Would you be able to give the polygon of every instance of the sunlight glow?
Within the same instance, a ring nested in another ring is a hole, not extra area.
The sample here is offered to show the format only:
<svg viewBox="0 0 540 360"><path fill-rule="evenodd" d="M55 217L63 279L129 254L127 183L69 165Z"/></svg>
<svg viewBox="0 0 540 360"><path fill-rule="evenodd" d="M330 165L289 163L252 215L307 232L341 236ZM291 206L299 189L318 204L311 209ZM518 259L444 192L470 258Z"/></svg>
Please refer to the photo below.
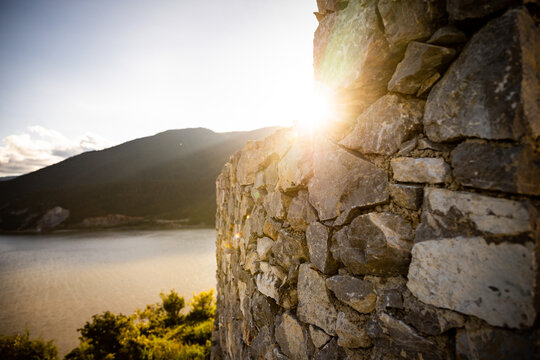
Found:
<svg viewBox="0 0 540 360"><path fill-rule="evenodd" d="M311 90L306 92L299 100L299 108L300 112L294 122L295 129L300 134L308 134L312 135L317 132L322 131L330 124L337 114L332 90L320 83L315 83Z"/></svg>

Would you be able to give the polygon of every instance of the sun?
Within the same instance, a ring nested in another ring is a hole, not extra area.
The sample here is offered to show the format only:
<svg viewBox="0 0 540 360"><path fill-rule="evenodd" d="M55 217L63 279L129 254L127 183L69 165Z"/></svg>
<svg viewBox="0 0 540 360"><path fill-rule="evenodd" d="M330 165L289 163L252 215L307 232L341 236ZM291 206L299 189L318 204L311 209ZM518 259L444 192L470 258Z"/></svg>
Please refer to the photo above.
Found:
<svg viewBox="0 0 540 360"><path fill-rule="evenodd" d="M299 96L299 105L301 108L301 112L294 121L294 125L297 132L301 134L313 134L324 130L335 118L337 113L336 111L335 98L332 90L324 85L320 83L315 82L310 90Z"/></svg>

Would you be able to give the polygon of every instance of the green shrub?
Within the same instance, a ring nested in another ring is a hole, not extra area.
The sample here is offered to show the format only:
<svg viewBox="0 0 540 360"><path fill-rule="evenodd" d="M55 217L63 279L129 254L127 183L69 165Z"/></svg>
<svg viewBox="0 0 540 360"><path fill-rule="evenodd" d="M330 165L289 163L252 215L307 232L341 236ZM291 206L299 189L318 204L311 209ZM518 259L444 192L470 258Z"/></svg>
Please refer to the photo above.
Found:
<svg viewBox="0 0 540 360"><path fill-rule="evenodd" d="M0 359L7 360L58 360L58 354L57 347L54 345L52 340L47 342L40 338L32 340L30 340L29 330L26 330L23 334L19 334L8 336L0 336Z"/></svg>
<svg viewBox="0 0 540 360"><path fill-rule="evenodd" d="M160 293L161 303L146 306L145 310L139 310L131 316L117 315L107 311L101 315L96 315L80 329L80 345L65 356L65 360L160 360L209 359L210 355L211 339L215 309L215 300L213 294L213 290L195 295L189 304L191 308L186 317L181 314L186 301L173 290L168 294Z"/></svg>

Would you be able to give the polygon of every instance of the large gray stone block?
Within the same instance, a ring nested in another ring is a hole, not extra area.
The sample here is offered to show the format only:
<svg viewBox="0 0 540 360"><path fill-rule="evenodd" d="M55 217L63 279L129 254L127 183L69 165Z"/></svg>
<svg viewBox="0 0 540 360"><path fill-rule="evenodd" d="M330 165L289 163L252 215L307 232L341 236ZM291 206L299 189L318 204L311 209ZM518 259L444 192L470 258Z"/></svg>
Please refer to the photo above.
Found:
<svg viewBox="0 0 540 360"><path fill-rule="evenodd" d="M315 146L314 159L314 174L308 185L309 197L310 202L317 210L321 221L332 219L344 212L348 212L355 208L360 208L375 205L386 201L389 197L388 186L388 179L386 173L368 161L355 156L344 150L327 140L320 139Z"/></svg>
<svg viewBox="0 0 540 360"><path fill-rule="evenodd" d="M424 127L429 138L434 141L450 141L467 137L475 137L487 139L518 139L530 131L534 138L540 136L540 67L534 64L540 63L540 33L527 11L523 9L510 10L503 16L491 21L472 37L458 58L430 93L425 108Z"/></svg>
<svg viewBox="0 0 540 360"><path fill-rule="evenodd" d="M336 335L336 328L337 312L333 304L327 291L325 282L326 278L316 270L308 263L300 264L298 279L298 302L297 315L302 322L315 325L324 330L328 335Z"/></svg>
<svg viewBox="0 0 540 360"><path fill-rule="evenodd" d="M394 94L390 94L382 97L373 104L358 117L354 130L339 143L350 149L366 153L381 154L390 155L394 153L400 148L401 144L419 130L423 115L424 101L415 99L406 99Z"/></svg>
<svg viewBox="0 0 540 360"><path fill-rule="evenodd" d="M511 243L489 244L481 237L467 238L460 237L451 239L432 240L415 244L412 251L412 260L409 270L407 288L420 300L428 304L453 310L480 318L494 326L521 328L533 326L536 315L534 305L535 279L537 266L532 243L524 245Z"/></svg>
<svg viewBox="0 0 540 360"><path fill-rule="evenodd" d="M378 1L378 9L383 22L386 36L392 47L397 48L401 48L407 45L411 41L417 40L420 41L427 40L437 28L444 15L444 2L438 1L410 0L405 1L385 0Z"/></svg>
<svg viewBox="0 0 540 360"><path fill-rule="evenodd" d="M534 228L533 224L534 216L531 216L530 210L526 203L518 201L486 196L465 192L457 192L444 189L432 188L425 188L424 193L424 207L420 225L416 228L415 242L434 239L461 236L487 235L500 237L517 236L522 236L532 232Z"/></svg>
<svg viewBox="0 0 540 360"><path fill-rule="evenodd" d="M349 226L343 228L334 235L334 242L331 249L334 257L345 265L348 271L357 275L368 274L389 276L406 273L410 259L410 251L412 247L413 232L409 223L399 216L386 211L385 213L371 213L355 218Z"/></svg>
<svg viewBox="0 0 540 360"><path fill-rule="evenodd" d="M452 162L456 179L464 185L477 188L532 195L540 195L540 155L534 151L531 147L522 145L509 147L486 143L462 143L457 146L453 153Z"/></svg>
<svg viewBox="0 0 540 360"><path fill-rule="evenodd" d="M407 47L404 58L398 65L388 85L388 90L412 95L417 93L422 86L424 91L429 88L422 85L437 73L439 78L445 67L453 60L456 55L456 50L449 48L417 42L411 42Z"/></svg>

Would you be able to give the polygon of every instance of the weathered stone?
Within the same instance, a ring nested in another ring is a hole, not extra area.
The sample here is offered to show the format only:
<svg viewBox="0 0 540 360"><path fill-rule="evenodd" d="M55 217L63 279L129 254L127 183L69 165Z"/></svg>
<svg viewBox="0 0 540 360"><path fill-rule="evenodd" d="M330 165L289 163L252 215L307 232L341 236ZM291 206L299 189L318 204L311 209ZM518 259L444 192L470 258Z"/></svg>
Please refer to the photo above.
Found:
<svg viewBox="0 0 540 360"><path fill-rule="evenodd" d="M390 94L382 97L373 104L358 117L356 125L353 131L339 143L348 148L366 153L370 153L390 155L396 152L404 141L408 139L414 132L419 130L423 113L424 101L413 99L406 99L394 94Z"/></svg>
<svg viewBox="0 0 540 360"><path fill-rule="evenodd" d="M367 334L369 335L376 347L383 349L386 352L401 356L403 358L430 360L440 360L445 359L442 351L431 341L421 336L413 329L406 324L385 313L381 313L371 318L367 325Z"/></svg>
<svg viewBox="0 0 540 360"><path fill-rule="evenodd" d="M411 151L415 149L417 145L418 139L417 137L414 138L404 142L401 146L397 154L397 155L402 156L407 156Z"/></svg>
<svg viewBox="0 0 540 360"><path fill-rule="evenodd" d="M332 303L326 289L325 281L325 277L312 268L309 263L304 263L299 267L298 288L298 302L297 315L302 322L315 325L324 330L328 334L333 335L337 334L335 330L337 317L337 312Z"/></svg>
<svg viewBox="0 0 540 360"><path fill-rule="evenodd" d="M527 327L533 325L536 313L533 303L536 265L534 254L534 247L531 242L526 245L506 243L496 244L488 244L482 237L468 238L456 238L426 241L415 245L412 252L413 256L409 271L407 286L412 293L423 302L436 306L450 309L478 317L495 326L505 326L515 328Z"/></svg>
<svg viewBox="0 0 540 360"><path fill-rule="evenodd" d="M422 138L418 139L418 144L417 148L420 150L432 150L442 152L446 152L451 150L452 146L447 144L441 143L437 143L425 138Z"/></svg>
<svg viewBox="0 0 540 360"><path fill-rule="evenodd" d="M236 173L238 181L241 185L246 185L254 183L256 174L266 166L270 161L269 154L265 153L265 149L263 145L263 141L248 141L241 153L237 168L237 173Z"/></svg>
<svg viewBox="0 0 540 360"><path fill-rule="evenodd" d="M317 221L317 216L316 211L309 202L308 193L304 190L299 191L297 196L292 199L288 212L287 217L287 221L293 229L305 231L309 223Z"/></svg>
<svg viewBox="0 0 540 360"><path fill-rule="evenodd" d="M409 223L399 216L391 213L371 213L355 218L349 226L343 228L334 235L334 243L331 250L334 257L342 262L351 273L356 274L393 275L406 273L410 259L410 252L412 245L413 232Z"/></svg>
<svg viewBox="0 0 540 360"><path fill-rule="evenodd" d="M467 37L464 32L451 25L449 25L441 28L436 31L427 42L428 44L439 45L450 45L459 44L463 43L467 41Z"/></svg>
<svg viewBox="0 0 540 360"><path fill-rule="evenodd" d="M257 335L253 339L251 343L251 348L250 346L251 354L257 359L264 359L269 345L274 343L274 340L272 336L272 332L269 330L268 326L263 326L259 331Z"/></svg>
<svg viewBox="0 0 540 360"><path fill-rule="evenodd" d="M418 90L416 94L417 97L422 97L427 94L426 93L441 77L440 73L436 72L431 76L423 81L420 85Z"/></svg>
<svg viewBox="0 0 540 360"><path fill-rule="evenodd" d="M287 211L291 201L290 197L284 194L279 191L273 191L268 193L264 200L264 207L268 215L277 219L283 219L287 216Z"/></svg>
<svg viewBox="0 0 540 360"><path fill-rule="evenodd" d="M268 258L271 252L271 250L274 244L273 240L267 237L263 237L258 239L257 240L257 252L258 256L261 261L265 261L269 259Z"/></svg>
<svg viewBox="0 0 540 360"><path fill-rule="evenodd" d="M274 256L274 260L285 269L289 269L294 266L308 260L309 256L304 234L291 231L283 228L279 233L277 241L274 244L272 250Z"/></svg>
<svg viewBox="0 0 540 360"><path fill-rule="evenodd" d="M280 294L279 289L283 282L285 275L278 267L270 265L265 262L260 262L259 266L260 266L261 273L257 274L255 278L257 289L263 294L272 298L278 303L280 299Z"/></svg>
<svg viewBox="0 0 540 360"><path fill-rule="evenodd" d="M304 141L296 140L293 144L288 152L278 164L279 186L282 190L287 191L293 190L301 186L306 186L313 173L312 157L313 153L313 146L311 141Z"/></svg>
<svg viewBox="0 0 540 360"><path fill-rule="evenodd" d="M465 360L517 359L524 360L536 360L534 342L530 335L522 335L503 329L484 326L471 326L468 324L465 329L458 330L456 337L456 355L458 359Z"/></svg>
<svg viewBox="0 0 540 360"><path fill-rule="evenodd" d="M444 2L436 1L411 0L407 1L380 0L378 3L378 7L384 26L386 36L392 47L404 47L411 41L416 40L420 41L427 40L435 30L442 19L444 12Z"/></svg>
<svg viewBox="0 0 540 360"><path fill-rule="evenodd" d="M306 234L307 245L309 250L310 260L313 265L320 271L327 274L331 274L337 270L338 265L332 256L330 250L330 230L322 224L317 222L313 222L307 227Z"/></svg>
<svg viewBox="0 0 540 360"><path fill-rule="evenodd" d="M319 12L319 13L324 14L334 12L345 8L347 5L348 0L317 0L317 4Z"/></svg>
<svg viewBox="0 0 540 360"><path fill-rule="evenodd" d="M270 236L269 237L274 240L277 240L281 226L281 224L277 221L273 219L267 217L264 221L263 230L264 235Z"/></svg>
<svg viewBox="0 0 540 360"><path fill-rule="evenodd" d="M409 158L404 157L400 158L391 159L391 165L395 180L406 182L425 183L435 184L444 182L450 179L451 173L451 167L441 158Z"/></svg>
<svg viewBox="0 0 540 360"><path fill-rule="evenodd" d="M453 60L456 55L456 51L454 49L412 41L409 43L403 60L397 65L396 70L388 84L388 90L408 94L413 94L417 93L421 85L431 77L437 73L441 73L448 64Z"/></svg>
<svg viewBox="0 0 540 360"><path fill-rule="evenodd" d="M450 141L466 137L476 137L488 139L520 139L525 133L527 128L531 129L533 137L540 137L540 95L539 76L540 68L534 64L540 63L540 32L525 9L512 9L503 16L491 21L474 35L458 58L430 93L425 107L424 128L429 138L434 141Z"/></svg>
<svg viewBox="0 0 540 360"><path fill-rule="evenodd" d="M287 356L292 360L308 360L313 352L313 348L310 342L308 332L296 318L296 317L288 312L286 312L281 316L281 320L276 324L275 337L281 349L284 353Z"/></svg>
<svg viewBox="0 0 540 360"><path fill-rule="evenodd" d="M416 231L415 242L434 239L461 236L473 236L481 234L504 236L516 236L525 234L533 230L532 219L526 204L522 202L485 196L464 192L456 192L444 189L432 188L425 188L424 193L424 204L425 208L422 214L421 222Z"/></svg>
<svg viewBox="0 0 540 360"><path fill-rule="evenodd" d="M461 20L482 18L494 13L505 9L513 5L517 5L522 2L518 0L477 0L473 1L467 0L447 0L446 8L452 20Z"/></svg>
<svg viewBox="0 0 540 360"><path fill-rule="evenodd" d="M258 256L257 251L251 251L246 255L245 260L243 263L243 268L247 271L249 271L253 276L258 270L258 263L259 259Z"/></svg>
<svg viewBox="0 0 540 360"><path fill-rule="evenodd" d="M389 185L390 193L392 198L396 204L407 209L413 210L417 210L421 206L423 194L423 187L418 185L391 184Z"/></svg>
<svg viewBox="0 0 540 360"><path fill-rule="evenodd" d="M351 0L344 10L328 15L321 20L315 34L314 45L314 65L315 79L334 89L353 89L354 96L348 94L344 97L354 97L357 101L361 100L364 105L369 105L386 92L386 86L397 63L401 54L397 54L391 50L385 37L377 16L377 0Z"/></svg>
<svg viewBox="0 0 540 360"><path fill-rule="evenodd" d="M339 358L339 350L336 339L334 338L329 342L321 349L317 352L314 358L314 360L338 360Z"/></svg>
<svg viewBox="0 0 540 360"><path fill-rule="evenodd" d="M404 321L411 325L421 332L428 335L439 335L447 331L452 328L462 327L465 322L465 317L453 311L442 309L423 303L416 298L407 290L403 295L404 301L403 305L406 310Z"/></svg>
<svg viewBox="0 0 540 360"><path fill-rule="evenodd" d="M255 189L266 189L272 191L275 187L278 181L278 161L272 161L264 170L257 173L255 177L254 186Z"/></svg>
<svg viewBox="0 0 540 360"><path fill-rule="evenodd" d="M314 155L314 175L309 184L309 200L318 212L321 221L332 219L338 216L343 212L348 212L355 208L361 208L378 204L387 200L389 196L388 191L388 181L386 173L368 161L359 158L351 154L326 140L322 139L316 143Z"/></svg>
<svg viewBox="0 0 540 360"><path fill-rule="evenodd" d="M309 325L309 330L311 338L312 341L316 348L320 348L326 344L327 344L331 337L322 330L315 326L311 325Z"/></svg>
<svg viewBox="0 0 540 360"><path fill-rule="evenodd" d="M260 329L268 326L270 330L274 328L274 319L275 315L278 311L277 306L270 298L264 295L258 291L254 291L251 301L252 309L252 315L256 326Z"/></svg>
<svg viewBox="0 0 540 360"><path fill-rule="evenodd" d="M359 317L352 312L339 312L337 316L336 328L336 332L338 336L338 345L347 348L366 348L372 346L372 342L366 332L364 324Z"/></svg>
<svg viewBox="0 0 540 360"><path fill-rule="evenodd" d="M330 289L339 300L349 305L354 309L361 313L371 313L375 308L377 297L370 282L346 275L338 275L327 279L326 282L327 287Z"/></svg>
<svg viewBox="0 0 540 360"><path fill-rule="evenodd" d="M510 147L484 143L462 143L456 147L452 159L455 178L464 185L482 189L497 190L521 194L540 195L540 155L527 146L516 146Z"/></svg>

